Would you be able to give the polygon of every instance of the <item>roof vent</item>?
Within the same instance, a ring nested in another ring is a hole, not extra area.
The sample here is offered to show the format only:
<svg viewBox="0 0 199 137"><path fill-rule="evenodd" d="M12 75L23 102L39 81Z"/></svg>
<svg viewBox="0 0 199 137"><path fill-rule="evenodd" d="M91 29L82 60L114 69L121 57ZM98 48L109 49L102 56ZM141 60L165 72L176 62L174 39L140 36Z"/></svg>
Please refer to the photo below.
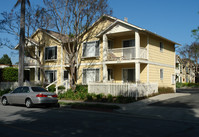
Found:
<svg viewBox="0 0 199 137"><path fill-rule="evenodd" d="M127 22L128 22L128 18L126 17L124 17L124 21Z"/></svg>

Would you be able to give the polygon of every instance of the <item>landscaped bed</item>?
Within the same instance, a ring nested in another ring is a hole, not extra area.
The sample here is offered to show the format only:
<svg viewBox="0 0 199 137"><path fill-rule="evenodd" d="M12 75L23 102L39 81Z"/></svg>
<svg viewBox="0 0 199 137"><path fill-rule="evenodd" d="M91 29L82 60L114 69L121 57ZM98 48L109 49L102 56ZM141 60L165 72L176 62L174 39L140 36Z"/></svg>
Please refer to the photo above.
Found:
<svg viewBox="0 0 199 137"><path fill-rule="evenodd" d="M71 103L59 102L61 106L68 106L73 109L81 109L90 110L99 111L108 112L112 112L116 109L120 109L120 107L116 105L112 105L100 104L96 104L80 103Z"/></svg>

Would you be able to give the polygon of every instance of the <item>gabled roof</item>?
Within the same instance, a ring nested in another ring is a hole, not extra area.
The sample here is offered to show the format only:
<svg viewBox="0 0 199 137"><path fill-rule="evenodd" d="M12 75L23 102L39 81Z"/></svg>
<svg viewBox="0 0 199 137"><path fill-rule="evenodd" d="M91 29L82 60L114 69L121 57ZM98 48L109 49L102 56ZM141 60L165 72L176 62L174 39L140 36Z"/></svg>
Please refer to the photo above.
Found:
<svg viewBox="0 0 199 137"><path fill-rule="evenodd" d="M128 26L129 27L133 27L131 28L135 29L139 31L142 31L152 35L156 36L172 43L178 45L182 45L173 41L163 37L157 34L150 31L137 26L124 21L114 17L108 15L104 15L105 17L115 20L115 22L113 23L108 27L97 35L97 37L100 37L101 36L112 28L114 27L112 26L118 25L116 24L121 23Z"/></svg>
<svg viewBox="0 0 199 137"><path fill-rule="evenodd" d="M31 37L31 38L39 31L41 31L45 33L51 37L55 39L61 43L67 43L69 38L68 35L58 33L58 32L53 31L45 29L42 29L41 28L37 29L37 30Z"/></svg>

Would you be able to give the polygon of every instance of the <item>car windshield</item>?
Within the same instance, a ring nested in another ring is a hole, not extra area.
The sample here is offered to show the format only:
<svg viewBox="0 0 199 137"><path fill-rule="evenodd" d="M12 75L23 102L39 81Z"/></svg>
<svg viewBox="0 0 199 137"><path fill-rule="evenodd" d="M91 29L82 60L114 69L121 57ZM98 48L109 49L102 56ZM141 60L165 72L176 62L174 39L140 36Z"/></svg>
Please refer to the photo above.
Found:
<svg viewBox="0 0 199 137"><path fill-rule="evenodd" d="M46 89L39 87L31 87L34 92L48 92Z"/></svg>

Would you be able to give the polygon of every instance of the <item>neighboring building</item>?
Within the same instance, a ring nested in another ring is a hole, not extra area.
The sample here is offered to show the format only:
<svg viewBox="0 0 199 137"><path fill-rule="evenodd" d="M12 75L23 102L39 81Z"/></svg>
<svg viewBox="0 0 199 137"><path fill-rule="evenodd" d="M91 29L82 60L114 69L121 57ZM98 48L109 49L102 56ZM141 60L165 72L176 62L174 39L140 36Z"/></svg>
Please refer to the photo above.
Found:
<svg viewBox="0 0 199 137"><path fill-rule="evenodd" d="M79 53L81 57L77 62L81 62L79 71L77 73L77 84L87 84L90 82L96 82L133 83L137 82L142 83L158 83L158 86L163 87L170 87L175 88L175 44L180 45L179 44L149 31L116 18L105 15L94 23L89 31L93 31L93 37L86 42L83 43ZM39 55L49 83L56 81L58 85L62 85L69 77L68 69L69 65L65 57L66 53L62 45L67 43L67 36L62 35L60 39L59 33L47 30L39 29L27 40L29 48L32 48L32 51ZM26 68L29 72L29 81L42 81L43 77L41 73L40 65L35 61L29 58L25 58Z"/></svg>
<svg viewBox="0 0 199 137"><path fill-rule="evenodd" d="M175 69L176 77L176 82L182 83L184 80L184 71L183 62L178 54L177 56L176 54L176 68L175 66L176 70Z"/></svg>
<svg viewBox="0 0 199 137"><path fill-rule="evenodd" d="M190 62L189 59L182 59L183 63L183 70L182 75L183 73L183 79L182 83L195 83L195 77L194 64L191 60Z"/></svg>
<svg viewBox="0 0 199 137"><path fill-rule="evenodd" d="M195 74L193 62L191 60L192 64L191 66L190 63L188 59L181 59L179 55L176 55L176 82L183 83L195 83Z"/></svg>

